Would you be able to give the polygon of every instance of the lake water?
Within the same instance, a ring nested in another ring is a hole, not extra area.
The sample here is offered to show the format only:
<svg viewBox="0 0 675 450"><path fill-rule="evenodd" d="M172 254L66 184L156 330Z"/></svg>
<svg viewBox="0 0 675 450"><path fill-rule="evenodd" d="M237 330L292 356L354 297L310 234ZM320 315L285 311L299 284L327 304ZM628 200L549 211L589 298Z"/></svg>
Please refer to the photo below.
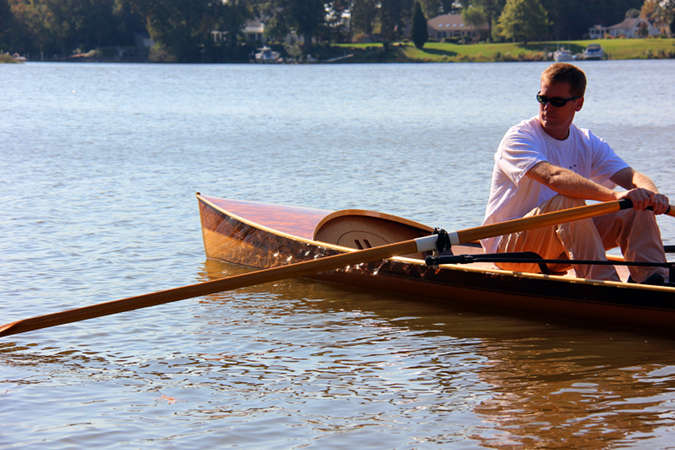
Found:
<svg viewBox="0 0 675 450"><path fill-rule="evenodd" d="M195 193L330 209L359 208L380 210L451 230L475 226L481 222L495 148L508 126L537 113L538 78L546 63L309 66L30 64L0 66L0 323L234 274L240 268L204 258ZM0 448L120 447L421 448L449 445L464 448L516 446L570 448L622 447L667 448L675 441L675 342L588 324L584 329L499 314L483 314L431 304L424 299L356 292L302 280L277 282L0 339ZM586 102L576 121L604 138L634 167L650 175L675 203L675 60L582 62L590 81ZM664 243L675 244L675 218L659 217Z"/></svg>

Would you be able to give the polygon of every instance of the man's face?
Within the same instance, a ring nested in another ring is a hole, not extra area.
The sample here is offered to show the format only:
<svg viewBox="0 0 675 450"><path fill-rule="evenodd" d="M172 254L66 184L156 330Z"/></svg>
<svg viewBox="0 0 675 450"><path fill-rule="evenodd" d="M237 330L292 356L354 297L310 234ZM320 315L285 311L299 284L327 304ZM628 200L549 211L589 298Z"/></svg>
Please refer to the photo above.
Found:
<svg viewBox="0 0 675 450"><path fill-rule="evenodd" d="M565 139L569 133L569 128L574 118L575 113L580 110L583 104L583 97L567 101L563 106L554 106L551 102L539 103L539 120L546 133L557 139ZM569 83L565 82L556 83L542 80L540 84L540 90L539 95L548 99L568 99L575 96L571 95Z"/></svg>

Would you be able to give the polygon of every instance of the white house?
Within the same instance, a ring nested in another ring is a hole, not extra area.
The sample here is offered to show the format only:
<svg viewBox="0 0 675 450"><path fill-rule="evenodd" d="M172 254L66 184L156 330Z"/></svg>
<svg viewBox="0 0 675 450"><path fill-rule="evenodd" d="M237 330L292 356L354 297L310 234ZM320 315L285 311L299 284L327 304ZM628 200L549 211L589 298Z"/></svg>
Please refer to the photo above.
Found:
<svg viewBox="0 0 675 450"><path fill-rule="evenodd" d="M246 22L243 32L245 34L247 42L263 44L264 42L264 35L265 27L264 22L255 20Z"/></svg>
<svg viewBox="0 0 675 450"><path fill-rule="evenodd" d="M646 29L647 33L647 36L657 36L661 33L653 24L646 20L638 17L639 18L627 18L620 23L606 27L599 25L595 25L589 29L589 37L592 39L599 39L606 36L632 38L636 38L641 37L640 33L640 29Z"/></svg>
<svg viewBox="0 0 675 450"><path fill-rule="evenodd" d="M589 38L592 39L600 39L604 38L606 31L607 33L606 28L601 25L594 25L593 27L589 28Z"/></svg>
<svg viewBox="0 0 675 450"><path fill-rule="evenodd" d="M242 31L246 38L247 42L257 45L258 44L265 44L264 33L265 27L264 22L252 20L254 21L247 21ZM218 43L224 41L229 32L218 30L212 30L211 35L214 42Z"/></svg>

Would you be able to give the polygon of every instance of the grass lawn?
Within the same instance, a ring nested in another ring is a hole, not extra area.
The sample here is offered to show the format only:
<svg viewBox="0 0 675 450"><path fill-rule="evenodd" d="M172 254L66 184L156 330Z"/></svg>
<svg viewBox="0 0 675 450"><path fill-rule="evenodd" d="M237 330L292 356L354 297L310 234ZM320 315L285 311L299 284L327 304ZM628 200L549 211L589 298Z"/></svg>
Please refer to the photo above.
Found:
<svg viewBox="0 0 675 450"><path fill-rule="evenodd" d="M448 43L428 42L421 51L408 43L400 43L393 45L389 51L385 53L381 44L340 44L331 47L343 53L349 53L354 55L350 60L354 62L478 62L499 61L540 61L553 59L551 55L558 47L564 47L574 53L581 53L589 44L596 43L601 46L610 59L675 58L675 39L612 39L545 42L533 42L526 45L519 43L484 43L463 45Z"/></svg>

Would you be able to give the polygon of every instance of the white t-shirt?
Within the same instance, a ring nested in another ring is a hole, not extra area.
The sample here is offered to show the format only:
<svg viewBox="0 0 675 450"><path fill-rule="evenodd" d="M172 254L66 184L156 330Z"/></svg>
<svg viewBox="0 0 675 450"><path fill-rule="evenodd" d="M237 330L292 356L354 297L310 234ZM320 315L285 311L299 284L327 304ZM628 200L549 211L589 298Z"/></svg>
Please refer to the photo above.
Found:
<svg viewBox="0 0 675 450"><path fill-rule="evenodd" d="M534 208L558 194L544 185L524 175L536 164L543 161L574 171L582 176L611 189L616 185L609 178L628 166L611 148L605 141L592 134L589 130L571 126L569 136L564 140L558 140L548 135L540 125L538 117L534 117L510 128L503 138L494 157L495 162L492 175L490 195L483 224L485 225L521 217ZM501 236L482 240L482 244L486 252L496 252Z"/></svg>

